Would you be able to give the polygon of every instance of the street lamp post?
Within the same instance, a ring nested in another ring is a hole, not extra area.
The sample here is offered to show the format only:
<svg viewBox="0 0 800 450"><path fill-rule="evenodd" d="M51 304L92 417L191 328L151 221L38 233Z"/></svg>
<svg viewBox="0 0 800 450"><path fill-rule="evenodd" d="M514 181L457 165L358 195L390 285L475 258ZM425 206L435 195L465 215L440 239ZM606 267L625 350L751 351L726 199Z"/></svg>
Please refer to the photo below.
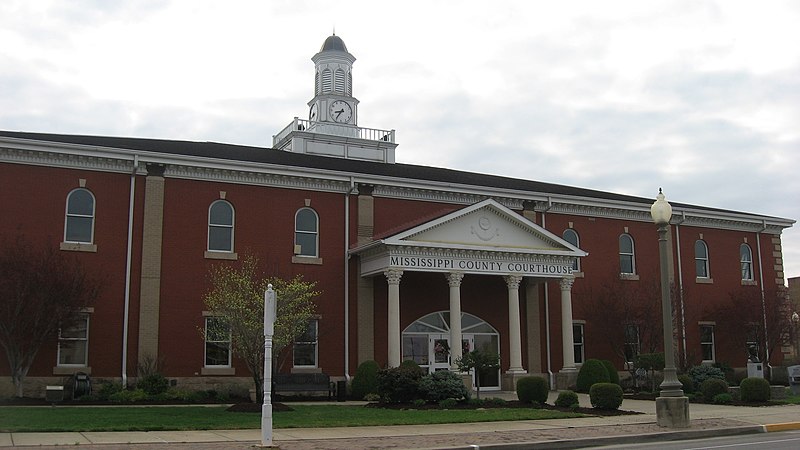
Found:
<svg viewBox="0 0 800 450"><path fill-rule="evenodd" d="M659 193L655 202L651 207L651 215L658 228L662 312L665 360L664 379L660 386L660 394L656 401L656 408L657 422L659 426L675 428L684 428L689 426L689 399L684 395L681 382L677 378L675 364L673 338L673 322L669 275L669 268L667 235L672 212L671 206L665 199L663 192L659 188Z"/></svg>
<svg viewBox="0 0 800 450"><path fill-rule="evenodd" d="M795 359L800 363L800 328L797 326L800 325L800 315L796 311L791 314L791 320L793 324L793 330L795 339L794 346Z"/></svg>

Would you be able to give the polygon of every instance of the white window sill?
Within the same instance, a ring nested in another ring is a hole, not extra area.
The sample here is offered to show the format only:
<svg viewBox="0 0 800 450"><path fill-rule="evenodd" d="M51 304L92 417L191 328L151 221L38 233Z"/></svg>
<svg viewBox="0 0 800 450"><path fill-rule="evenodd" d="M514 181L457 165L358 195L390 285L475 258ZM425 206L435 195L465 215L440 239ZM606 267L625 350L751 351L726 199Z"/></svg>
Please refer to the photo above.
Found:
<svg viewBox="0 0 800 450"><path fill-rule="evenodd" d="M294 367L291 369L291 373L322 373L322 372L321 368L315 367Z"/></svg>
<svg viewBox="0 0 800 450"><path fill-rule="evenodd" d="M623 280L638 281L639 279L639 275L637 274L623 273L620 274L620 279Z"/></svg>
<svg viewBox="0 0 800 450"><path fill-rule="evenodd" d="M696 277L696 283L701 284L712 284L714 283L713 278L703 277Z"/></svg>
<svg viewBox="0 0 800 450"><path fill-rule="evenodd" d="M84 243L68 242L60 242L60 250L65 251L86 252L97 253L97 245L93 244Z"/></svg>
<svg viewBox="0 0 800 450"><path fill-rule="evenodd" d="M72 375L79 372L82 372L90 375L92 371L91 366L73 365L64 365L62 366L57 366L53 367L53 375Z"/></svg>
<svg viewBox="0 0 800 450"><path fill-rule="evenodd" d="M208 376L226 376L235 375L235 368L231 367L203 367L201 370L201 375Z"/></svg>
<svg viewBox="0 0 800 450"><path fill-rule="evenodd" d="M320 265L324 264L322 258L306 256L292 256L292 263L299 264Z"/></svg>
<svg viewBox="0 0 800 450"><path fill-rule="evenodd" d="M757 282L754 280L741 280L741 285L744 286L757 286Z"/></svg>
<svg viewBox="0 0 800 450"><path fill-rule="evenodd" d="M204 251L204 258L207 259L230 260L238 260L238 253L233 252L211 251Z"/></svg>

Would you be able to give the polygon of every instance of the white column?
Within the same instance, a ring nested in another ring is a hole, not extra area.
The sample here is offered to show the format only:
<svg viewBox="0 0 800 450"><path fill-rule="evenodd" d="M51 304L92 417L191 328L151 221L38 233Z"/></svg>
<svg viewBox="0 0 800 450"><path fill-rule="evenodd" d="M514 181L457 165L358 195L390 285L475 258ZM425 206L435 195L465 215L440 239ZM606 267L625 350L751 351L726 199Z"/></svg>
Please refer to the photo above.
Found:
<svg viewBox="0 0 800 450"><path fill-rule="evenodd" d="M460 287L464 274L459 272L445 273L449 285L450 327L450 359L452 371L457 371L456 361L462 357L462 331L461 314L460 291Z"/></svg>
<svg viewBox="0 0 800 450"><path fill-rule="evenodd" d="M390 269L384 272L388 283L388 331L387 335L388 347L387 363L389 367L398 367L401 362L401 345L400 322L400 295L399 286L403 271L396 269Z"/></svg>
<svg viewBox="0 0 800 450"><path fill-rule="evenodd" d="M574 277L571 276L560 279L562 318L562 337L563 365L562 372L576 371L574 355L573 320L571 300L571 289L574 282Z"/></svg>
<svg viewBox="0 0 800 450"><path fill-rule="evenodd" d="M508 287L509 323L510 366L507 373L523 373L525 372L522 366L521 324L521 320L519 302L519 286L523 276L517 275L508 275L504 277Z"/></svg>

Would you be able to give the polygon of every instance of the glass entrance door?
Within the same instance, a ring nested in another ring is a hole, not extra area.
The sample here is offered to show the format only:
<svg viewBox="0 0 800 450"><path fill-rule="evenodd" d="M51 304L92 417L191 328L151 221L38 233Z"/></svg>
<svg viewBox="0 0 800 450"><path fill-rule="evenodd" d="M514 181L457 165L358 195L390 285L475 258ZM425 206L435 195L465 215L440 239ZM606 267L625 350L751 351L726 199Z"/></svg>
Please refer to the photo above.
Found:
<svg viewBox="0 0 800 450"><path fill-rule="evenodd" d="M429 334L429 356L428 361L430 361L428 368L429 374L439 370L449 370L453 362L449 334ZM474 347L473 338L470 334L462 337L462 355L467 352L471 351Z"/></svg>

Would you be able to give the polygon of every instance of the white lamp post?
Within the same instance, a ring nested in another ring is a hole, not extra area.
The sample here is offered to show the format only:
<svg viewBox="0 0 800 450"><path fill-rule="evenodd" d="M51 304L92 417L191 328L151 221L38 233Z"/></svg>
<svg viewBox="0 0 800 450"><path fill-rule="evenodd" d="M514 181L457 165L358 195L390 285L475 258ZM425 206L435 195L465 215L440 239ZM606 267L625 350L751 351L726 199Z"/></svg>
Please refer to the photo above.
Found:
<svg viewBox="0 0 800 450"><path fill-rule="evenodd" d="M672 310L670 290L667 234L672 214L672 207L665 199L663 192L659 188L659 193L655 202L651 207L651 213L653 220L658 227L661 287L665 365L664 372L664 380L660 386L660 394L656 401L657 424L666 427L681 428L689 426L689 405L688 398L683 394L681 382L677 379L674 356Z"/></svg>
<svg viewBox="0 0 800 450"><path fill-rule="evenodd" d="M268 284L268 288L265 292L264 307L264 351L263 386L263 396L261 430L262 440L261 445L265 447L273 447L273 430L272 415L271 392L272 352L272 340L274 333L274 324L276 316L276 295L274 290L272 284Z"/></svg>

